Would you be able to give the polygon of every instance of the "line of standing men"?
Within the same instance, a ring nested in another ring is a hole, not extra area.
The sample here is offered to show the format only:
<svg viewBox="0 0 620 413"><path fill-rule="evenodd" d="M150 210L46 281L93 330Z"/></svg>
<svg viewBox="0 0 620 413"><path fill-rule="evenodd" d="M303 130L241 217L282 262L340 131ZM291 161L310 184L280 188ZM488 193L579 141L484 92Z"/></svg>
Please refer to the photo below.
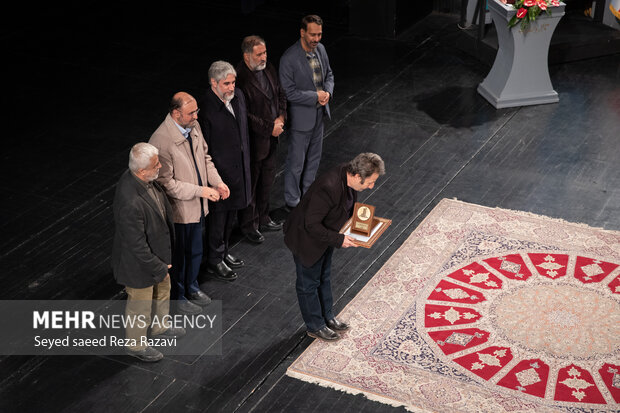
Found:
<svg viewBox="0 0 620 413"><path fill-rule="evenodd" d="M298 41L286 51L281 60L279 80L273 66L267 62L265 41L257 36L248 36L242 43L243 59L235 69L228 62L214 61L209 70L210 87L199 106L195 98L184 92L177 92L171 100L167 116L151 137L148 144L140 143L132 148L129 171L122 178L114 200L116 230L112 262L115 279L129 289L140 289L140 300L151 299L160 312L168 312L168 307L161 304L171 297L176 300L179 312L196 314L212 300L200 289L197 279L204 251L206 251L208 272L218 279L232 282L238 277L233 269L243 266L244 262L228 252L233 222L237 214L242 232L250 242L260 243L265 240L260 231L278 231L283 223L276 223L269 216L269 195L275 176L275 157L278 140L286 122L288 100L291 117L290 139L285 171L285 205L289 210L295 207L314 179L321 157L324 116L329 116L329 101L333 92L334 80L325 49L320 43L323 23L319 16L311 15L303 18ZM145 361L158 361L163 355L150 347L129 348L127 353ZM183 336L184 331L169 329L165 331L152 331L151 335ZM131 313L151 313L151 305ZM161 223L152 214L155 205L158 209ZM159 239L157 248L152 243L154 230ZM129 294L128 311L137 294ZM165 244L170 246L173 254L165 253ZM146 330L132 333L146 336ZM205 236L205 216L209 224ZM161 198L164 191L167 196L165 202ZM164 269L170 271L162 279Z"/></svg>

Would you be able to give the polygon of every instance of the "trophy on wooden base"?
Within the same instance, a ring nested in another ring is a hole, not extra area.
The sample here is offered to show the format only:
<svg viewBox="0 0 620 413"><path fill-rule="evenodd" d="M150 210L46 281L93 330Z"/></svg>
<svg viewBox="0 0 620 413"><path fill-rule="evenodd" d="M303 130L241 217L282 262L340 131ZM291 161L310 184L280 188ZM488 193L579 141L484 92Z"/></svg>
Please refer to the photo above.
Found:
<svg viewBox="0 0 620 413"><path fill-rule="evenodd" d="M354 237L357 245L367 248L371 247L383 233L391 223L392 221L387 219L374 216L375 211L375 207L371 205L356 202L353 209L353 216L345 223L340 232Z"/></svg>
<svg viewBox="0 0 620 413"><path fill-rule="evenodd" d="M374 206L356 202L353 211L351 227L351 231L354 232L369 236L374 225L374 214L375 208Z"/></svg>

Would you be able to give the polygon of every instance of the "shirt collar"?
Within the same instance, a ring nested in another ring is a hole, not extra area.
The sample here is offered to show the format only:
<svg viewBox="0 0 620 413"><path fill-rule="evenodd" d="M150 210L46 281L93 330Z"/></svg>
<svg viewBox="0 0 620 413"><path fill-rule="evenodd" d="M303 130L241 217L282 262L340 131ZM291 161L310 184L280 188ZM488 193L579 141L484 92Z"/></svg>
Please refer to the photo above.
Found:
<svg viewBox="0 0 620 413"><path fill-rule="evenodd" d="M174 122L174 123L179 130L183 135L186 139L188 137L191 131L191 128L184 128L181 126L175 121Z"/></svg>

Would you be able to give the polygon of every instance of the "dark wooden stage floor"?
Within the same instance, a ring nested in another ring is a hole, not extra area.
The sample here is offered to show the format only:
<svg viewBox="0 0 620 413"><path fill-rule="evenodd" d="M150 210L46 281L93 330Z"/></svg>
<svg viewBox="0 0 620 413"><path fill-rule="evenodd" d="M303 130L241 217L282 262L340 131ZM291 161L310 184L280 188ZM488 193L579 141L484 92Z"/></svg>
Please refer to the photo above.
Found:
<svg viewBox="0 0 620 413"><path fill-rule="evenodd" d="M179 89L200 96L207 86L207 68L213 60L239 61L241 37L254 33L264 35L273 63L298 37L298 21L305 13L316 12L325 18L324 39L335 76L333 120L327 126L321 171L364 151L378 152L385 158L387 173L373 190L362 193L362 198L376 206L378 215L393 218L393 224L375 248L337 251L334 264L334 289L338 311L357 293L442 198L454 198L478 204L526 211L620 231L620 54L550 66L552 82L561 99L557 104L496 110L475 91L490 68L453 46L459 34L456 15L431 14L393 40L375 40L347 34L345 2L319 2L313 10L280 2L269 2L246 15L224 2L175 2L165 9L80 4L79 18L51 6L24 22L14 22L2 28L6 115L2 163L0 249L1 277L0 299L123 299L122 288L114 283L109 264L113 226L111 205L115 184L125 167L129 147L148 138L165 116L170 96ZM392 412L398 409L284 376L286 368L312 342L304 333L294 290L294 264L280 233L269 233L266 242L258 247L237 239L232 251L248 263L235 283L225 284L202 278L202 286L212 298L222 300L224 317L223 354L192 359L169 357L151 366L126 357L64 356L0 356L0 412ZM282 178L278 176L273 197L274 207L282 205ZM283 161L286 138L278 154Z"/></svg>

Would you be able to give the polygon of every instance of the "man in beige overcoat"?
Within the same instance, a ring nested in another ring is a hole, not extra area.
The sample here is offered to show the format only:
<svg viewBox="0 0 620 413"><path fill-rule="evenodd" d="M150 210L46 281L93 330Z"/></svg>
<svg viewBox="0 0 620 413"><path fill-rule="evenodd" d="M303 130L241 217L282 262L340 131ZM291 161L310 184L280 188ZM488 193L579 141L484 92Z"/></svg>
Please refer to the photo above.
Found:
<svg viewBox="0 0 620 413"><path fill-rule="evenodd" d="M201 307L209 304L211 300L200 288L197 280L203 253L203 229L205 218L208 212L208 201L216 202L229 197L230 191L219 175L208 153L208 148L197 120L198 108L196 100L188 93L178 92L172 97L168 115L151 137L149 143L158 148L161 167L157 181L164 187L172 206L175 231L175 242L170 273L172 280L172 299L178 300L177 310L184 313L195 314L201 311Z"/></svg>

